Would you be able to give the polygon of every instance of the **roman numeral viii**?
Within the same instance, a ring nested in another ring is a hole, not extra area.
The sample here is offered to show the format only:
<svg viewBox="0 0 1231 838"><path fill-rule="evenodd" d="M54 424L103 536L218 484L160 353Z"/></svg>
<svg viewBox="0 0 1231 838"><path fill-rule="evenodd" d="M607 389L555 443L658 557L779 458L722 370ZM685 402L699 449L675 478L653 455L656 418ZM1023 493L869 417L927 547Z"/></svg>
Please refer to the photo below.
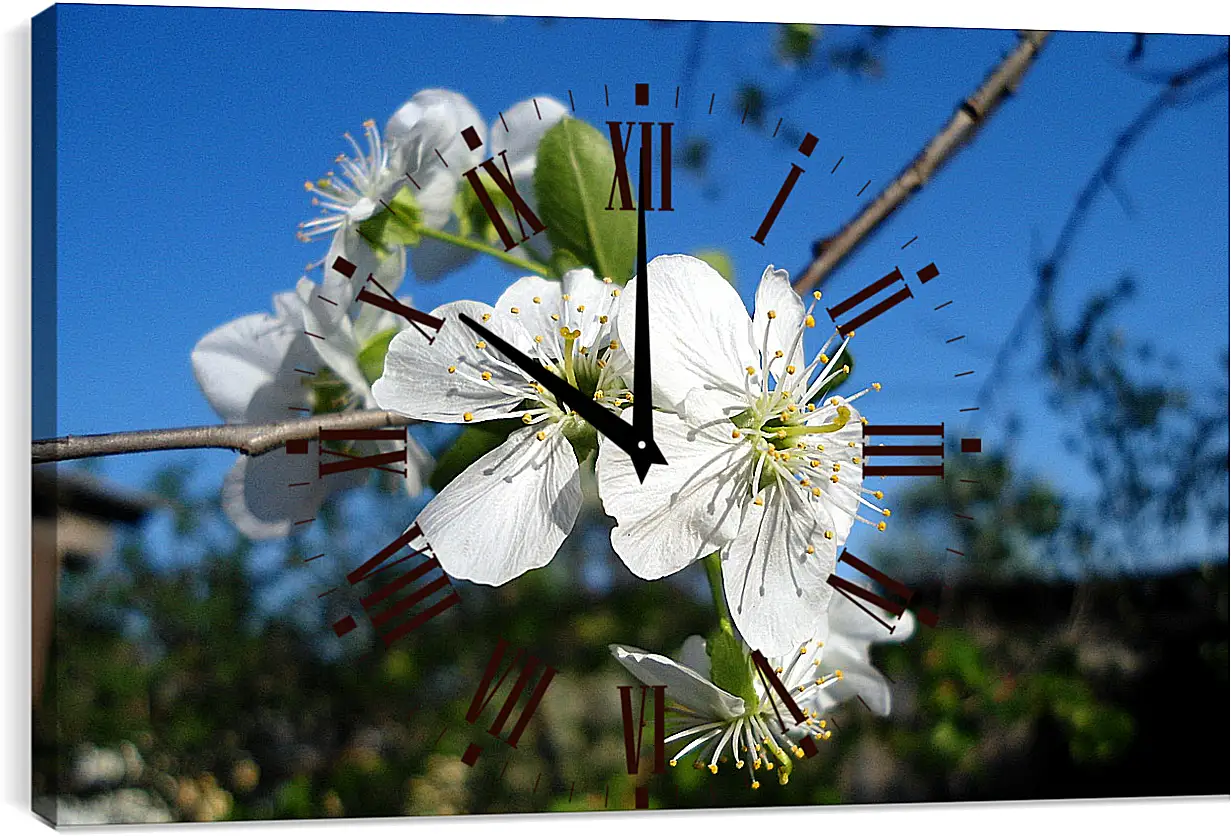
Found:
<svg viewBox="0 0 1231 838"><path fill-rule="evenodd" d="M386 647L458 604L460 600L417 523L346 576L352 588L401 565L402 571L398 576L388 577L374 591L360 597L360 604ZM340 638L358 627L354 617L348 615L334 623L335 632ZM439 570L439 575L429 580L425 578ZM403 549L409 552L395 558Z"/></svg>

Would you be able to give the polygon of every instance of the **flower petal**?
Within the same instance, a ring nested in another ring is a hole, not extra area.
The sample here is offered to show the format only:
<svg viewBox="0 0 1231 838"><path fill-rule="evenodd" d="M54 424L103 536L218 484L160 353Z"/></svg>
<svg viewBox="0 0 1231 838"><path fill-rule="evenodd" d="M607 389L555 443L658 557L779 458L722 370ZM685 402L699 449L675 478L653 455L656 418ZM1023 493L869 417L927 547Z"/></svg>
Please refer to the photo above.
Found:
<svg viewBox="0 0 1231 838"><path fill-rule="evenodd" d="M682 646L678 659L681 664L695 671L708 681L711 677L711 663L707 648L707 641L699 635L692 635L687 638Z"/></svg>
<svg viewBox="0 0 1231 838"><path fill-rule="evenodd" d="M470 150L461 137L461 132L471 126L484 139L485 127L478 112L464 95L445 89L425 89L417 93L397 110L386 125L384 135L390 149L391 169L401 176L410 175L423 187L430 178L445 175L455 181L460 173L476 165L482 158L479 150ZM440 156L449 161L447 167L441 162Z"/></svg>
<svg viewBox="0 0 1231 838"><path fill-rule="evenodd" d="M756 294L753 324L753 344L764 353L763 363L778 379L788 378L792 375L802 375L804 368L804 347L801 333L805 309L800 297L790 286L788 271L775 269L772 264L766 267ZM785 373L788 366L794 366L795 374ZM774 359L775 351L782 351L783 358Z"/></svg>
<svg viewBox="0 0 1231 838"><path fill-rule="evenodd" d="M261 313L244 316L218 327L205 335L194 347L191 357L195 377L210 405L226 423L237 423L256 420L249 415L249 407L257 391L278 379L293 348L306 349L301 328L283 318ZM281 418L286 418L284 403Z"/></svg>
<svg viewBox="0 0 1231 838"><path fill-rule="evenodd" d="M682 665L662 655L650 653L640 649L612 644L609 648L617 661L646 686L664 685L670 699L704 717L716 720L728 720L737 718L745 712L745 701L723 690L693 669Z"/></svg>
<svg viewBox="0 0 1231 838"><path fill-rule="evenodd" d="M654 412L654 437L669 464L652 466L643 484L636 475L628 455L604 438L600 443L597 471L600 494L606 512L618 521L611 535L612 546L632 572L644 579L655 579L677 571L726 545L738 530L741 504L745 499L750 476L749 449L731 438L731 423L723 422L695 430L674 414ZM632 408L623 411L624 421L631 421Z"/></svg>
<svg viewBox="0 0 1231 838"><path fill-rule="evenodd" d="M478 322L491 315L484 325L524 352L529 352L532 342L517 320L502 315L483 303L460 301L437 308L432 314L445 322L430 344L416 329L406 329L396 335L390 343L382 377L373 384L372 391L378 406L415 418L440 422L483 421L511 416L522 400L536 395L527 378L458 318L463 312ZM482 372L492 372L491 381L481 379Z"/></svg>
<svg viewBox="0 0 1231 838"><path fill-rule="evenodd" d="M840 466L838 483L824 482L822 496L818 499L825 512L818 512L818 519L831 521L837 547L844 544L853 526L860 503L863 469L863 426L860 412L842 397L831 397L808 415L805 424L812 426L829 424L837 419L839 406L849 408L850 416L844 427L832 433L814 435L813 440L822 445L824 449L808 453L821 463L819 470L826 475L834 474L834 465ZM839 402L833 405L834 398Z"/></svg>
<svg viewBox="0 0 1231 838"><path fill-rule="evenodd" d="M492 156L499 157L502 152L507 152L507 162L519 192L530 201L533 196L533 190L529 188L536 164L538 146L544 134L567 114L567 108L551 97L540 96L524 100L503 111L500 117L492 123L489 135Z"/></svg>
<svg viewBox="0 0 1231 838"><path fill-rule="evenodd" d="M558 318L561 310L562 287L560 282L552 281L536 276L526 276L511 284L498 298L494 308L503 315L517 320L530 337L542 336L543 340L539 348L549 359L558 360L563 356L559 330L563 324L558 320L552 321L552 314Z"/></svg>
<svg viewBox="0 0 1231 838"><path fill-rule="evenodd" d="M738 413L749 406L744 384L746 367L758 367L758 355L750 340L750 319L738 293L706 262L683 254L657 257L647 265L651 286L649 304L655 405L701 420ZM635 278L624 288L617 331L621 343L635 361L636 296L641 278Z"/></svg>
<svg viewBox="0 0 1231 838"><path fill-rule="evenodd" d="M571 445L562 433L556 432L541 441L536 438L537 428L525 428L515 431L505 442L476 461L444 488L418 516L418 522L442 566L449 575L487 585L500 585L528 571L548 564L572 528L582 501L578 463Z"/></svg>
<svg viewBox="0 0 1231 838"><path fill-rule="evenodd" d="M727 602L737 628L749 646L770 657L783 654L818 633L833 591L826 581L835 566L836 546L834 540L824 538L825 527L812 513L812 506L804 499L803 490L791 483L781 482L762 492L763 505L749 504L736 539L722 553L722 566Z"/></svg>
<svg viewBox="0 0 1231 838"><path fill-rule="evenodd" d="M371 275L390 294L395 294L405 276L407 264L405 249L398 247L390 254L379 253L370 246L352 225L343 225L334 235L322 266L323 276L319 291L306 301L321 322L331 323L350 313L355 314L358 307L367 305L353 302ZM356 267L350 278L334 267L340 257Z"/></svg>
<svg viewBox="0 0 1231 838"><path fill-rule="evenodd" d="M224 478L221 494L222 508L239 531L253 540L280 538L288 535L295 522L313 518L325 497L332 493L361 485L368 477L367 472L347 472L331 475L323 480L318 477L318 461L314 456L288 454L283 450L275 450L256 457L240 456Z"/></svg>

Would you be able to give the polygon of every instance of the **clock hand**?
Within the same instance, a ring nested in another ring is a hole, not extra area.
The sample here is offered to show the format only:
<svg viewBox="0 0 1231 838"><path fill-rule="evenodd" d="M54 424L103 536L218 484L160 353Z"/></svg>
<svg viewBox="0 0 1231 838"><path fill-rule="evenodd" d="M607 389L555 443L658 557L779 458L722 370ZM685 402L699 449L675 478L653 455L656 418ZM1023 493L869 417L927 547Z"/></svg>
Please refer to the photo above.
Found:
<svg viewBox="0 0 1231 838"><path fill-rule="evenodd" d="M652 462L666 462L652 439L644 440L635 427L622 420L619 416L577 389L538 362L518 350L505 340L466 314L459 314L459 319L553 395L558 401L571 409L609 440L628 454L642 480Z"/></svg>
<svg viewBox="0 0 1231 838"><path fill-rule="evenodd" d="M635 304L635 318L633 391L636 397L633 406L633 426L638 437L646 443L647 457L640 461L634 457L634 465L642 483L651 464L666 464L666 460L654 442L650 333L648 302L648 269L645 212L650 200L646 174L650 167L650 144L643 143L641 150L638 205L638 257L636 274L639 280Z"/></svg>

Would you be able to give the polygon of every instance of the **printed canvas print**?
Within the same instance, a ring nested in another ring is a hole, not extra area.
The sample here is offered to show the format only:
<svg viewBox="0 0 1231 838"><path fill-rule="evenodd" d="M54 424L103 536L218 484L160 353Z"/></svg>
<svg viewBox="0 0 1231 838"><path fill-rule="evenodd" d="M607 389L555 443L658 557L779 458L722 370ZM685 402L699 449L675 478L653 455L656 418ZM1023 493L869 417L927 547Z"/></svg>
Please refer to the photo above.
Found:
<svg viewBox="0 0 1231 838"><path fill-rule="evenodd" d="M1228 771L1228 37L1218 35L73 5L54 5L33 20L33 810L56 825L1227 795Z"/></svg>

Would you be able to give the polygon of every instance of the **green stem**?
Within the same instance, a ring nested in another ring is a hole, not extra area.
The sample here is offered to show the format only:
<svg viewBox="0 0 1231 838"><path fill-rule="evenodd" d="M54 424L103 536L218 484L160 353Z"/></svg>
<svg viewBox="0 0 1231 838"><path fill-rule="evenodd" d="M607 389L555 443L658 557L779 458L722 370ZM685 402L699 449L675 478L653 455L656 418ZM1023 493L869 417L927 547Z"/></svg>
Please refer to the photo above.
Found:
<svg viewBox="0 0 1231 838"><path fill-rule="evenodd" d="M502 250L470 238L466 238L422 225L416 225L416 232L423 236L435 239L492 256L507 263L546 278L551 278L553 275L549 267L537 262L520 258Z"/></svg>
<svg viewBox="0 0 1231 838"><path fill-rule="evenodd" d="M705 568L714 604L719 620L719 627L721 631L729 635L734 636L733 626L725 597L721 566L721 561L718 551L707 556L702 560Z"/></svg>

